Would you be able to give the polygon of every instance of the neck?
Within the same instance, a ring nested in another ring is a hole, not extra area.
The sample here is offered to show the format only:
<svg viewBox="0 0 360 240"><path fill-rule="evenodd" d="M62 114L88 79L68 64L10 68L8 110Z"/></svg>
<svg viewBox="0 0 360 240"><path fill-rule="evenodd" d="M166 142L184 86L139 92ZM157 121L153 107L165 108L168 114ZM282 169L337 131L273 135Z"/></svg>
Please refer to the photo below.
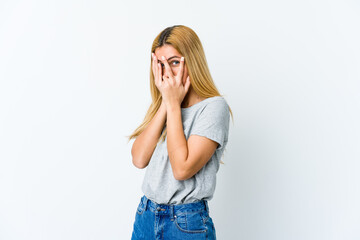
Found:
<svg viewBox="0 0 360 240"><path fill-rule="evenodd" d="M191 85L188 91L188 92L184 98L181 104L181 107L184 108L190 107L195 104L205 99L206 98L201 98L200 96L196 94Z"/></svg>

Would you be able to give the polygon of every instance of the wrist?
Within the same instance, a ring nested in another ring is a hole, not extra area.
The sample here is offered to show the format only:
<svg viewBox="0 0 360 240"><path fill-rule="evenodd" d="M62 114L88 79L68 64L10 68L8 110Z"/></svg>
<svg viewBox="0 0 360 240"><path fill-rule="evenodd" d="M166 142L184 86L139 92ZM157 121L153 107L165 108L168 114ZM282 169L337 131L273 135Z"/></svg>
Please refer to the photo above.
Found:
<svg viewBox="0 0 360 240"><path fill-rule="evenodd" d="M164 114L166 114L167 111L165 102L163 101L160 106L158 110L160 112Z"/></svg>
<svg viewBox="0 0 360 240"><path fill-rule="evenodd" d="M168 103L166 107L166 111L168 112L173 111L179 111L181 109L180 104L172 103Z"/></svg>

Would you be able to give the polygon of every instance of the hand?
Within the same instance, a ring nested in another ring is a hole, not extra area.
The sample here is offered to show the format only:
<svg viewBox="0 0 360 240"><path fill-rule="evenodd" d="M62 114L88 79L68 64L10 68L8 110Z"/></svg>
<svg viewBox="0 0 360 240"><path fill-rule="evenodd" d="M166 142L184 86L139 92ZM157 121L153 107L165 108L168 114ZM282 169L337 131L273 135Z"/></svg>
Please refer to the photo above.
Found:
<svg viewBox="0 0 360 240"><path fill-rule="evenodd" d="M165 67L165 72L163 77L162 74L162 68L159 62L157 65L157 61L156 57L153 53L153 70L155 77L155 84L161 93L163 100L167 106L176 105L180 106L189 89L190 85L190 79L188 75L184 86L182 80L184 72L184 59L182 58L180 62L180 69L176 76L174 76L165 56L162 60Z"/></svg>
<svg viewBox="0 0 360 240"><path fill-rule="evenodd" d="M160 63L159 64L156 56L153 52L152 54L152 59L153 57L152 64L152 69L154 77L155 84L158 89L159 89L158 84L159 81L162 81L162 69ZM160 108L164 108L166 111L166 103L165 105L164 100L162 97L162 100Z"/></svg>

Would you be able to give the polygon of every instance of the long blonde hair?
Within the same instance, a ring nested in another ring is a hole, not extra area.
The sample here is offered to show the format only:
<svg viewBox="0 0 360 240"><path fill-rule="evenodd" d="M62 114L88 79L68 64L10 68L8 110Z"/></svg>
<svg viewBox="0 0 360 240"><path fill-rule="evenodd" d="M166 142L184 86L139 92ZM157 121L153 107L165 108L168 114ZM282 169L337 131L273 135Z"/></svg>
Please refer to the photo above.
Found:
<svg viewBox="0 0 360 240"><path fill-rule="evenodd" d="M206 98L217 96L221 96L215 85L210 73L203 48L199 38L195 32L189 27L182 25L176 25L166 28L156 36L152 44L150 56L150 86L152 102L148 109L143 121L128 138L128 142L132 139L140 135L152 119L160 107L162 100L162 96L155 84L154 79L154 75L152 71L152 64L151 66L152 58L151 53L155 53L156 48L166 45L170 45L176 49L186 60L186 64L192 87L196 93L201 97ZM166 135L166 126L158 141L165 141ZM230 106L229 109L233 121L233 116Z"/></svg>

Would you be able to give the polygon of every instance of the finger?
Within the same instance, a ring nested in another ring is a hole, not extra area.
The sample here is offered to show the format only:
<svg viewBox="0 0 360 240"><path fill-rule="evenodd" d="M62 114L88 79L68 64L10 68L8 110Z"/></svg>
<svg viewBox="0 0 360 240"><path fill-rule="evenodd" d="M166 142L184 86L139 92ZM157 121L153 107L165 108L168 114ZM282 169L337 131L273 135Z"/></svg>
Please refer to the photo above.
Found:
<svg viewBox="0 0 360 240"><path fill-rule="evenodd" d="M162 79L161 67L162 69L161 64L162 63L157 63L156 67L157 65L157 79L160 86L163 82Z"/></svg>
<svg viewBox="0 0 360 240"><path fill-rule="evenodd" d="M179 81L181 82L179 83L183 83L184 69L184 57L181 57L180 64L180 69L176 77L176 80Z"/></svg>
<svg viewBox="0 0 360 240"><path fill-rule="evenodd" d="M160 63L157 63L158 78L158 79L161 84L162 80L162 74L163 76L162 72L162 68Z"/></svg>
<svg viewBox="0 0 360 240"><path fill-rule="evenodd" d="M169 78L173 78L174 76L170 67L168 63L166 58L163 56L162 57L163 63L165 66L165 72Z"/></svg>
<svg viewBox="0 0 360 240"><path fill-rule="evenodd" d="M156 80L157 82L157 72L156 61L156 57L152 52L152 68L155 82Z"/></svg>
<svg viewBox="0 0 360 240"><path fill-rule="evenodd" d="M185 84L184 88L185 86L185 93L187 93L190 86L190 77L188 76L186 80Z"/></svg>
<svg viewBox="0 0 360 240"><path fill-rule="evenodd" d="M159 72L158 77L159 84L163 86L164 82L165 82L163 78L162 68L163 68L161 65L161 63L158 63L158 74ZM165 77L165 74L164 75Z"/></svg>
<svg viewBox="0 0 360 240"><path fill-rule="evenodd" d="M158 63L159 65L158 60L158 59L155 55L155 64L154 62L156 71L156 77L158 81L158 84L162 83L160 82L162 81L159 82L159 70Z"/></svg>
<svg viewBox="0 0 360 240"><path fill-rule="evenodd" d="M183 85L185 85L187 78L188 75L189 77L186 65L185 61L184 63L184 68L183 73L182 80L181 80Z"/></svg>

